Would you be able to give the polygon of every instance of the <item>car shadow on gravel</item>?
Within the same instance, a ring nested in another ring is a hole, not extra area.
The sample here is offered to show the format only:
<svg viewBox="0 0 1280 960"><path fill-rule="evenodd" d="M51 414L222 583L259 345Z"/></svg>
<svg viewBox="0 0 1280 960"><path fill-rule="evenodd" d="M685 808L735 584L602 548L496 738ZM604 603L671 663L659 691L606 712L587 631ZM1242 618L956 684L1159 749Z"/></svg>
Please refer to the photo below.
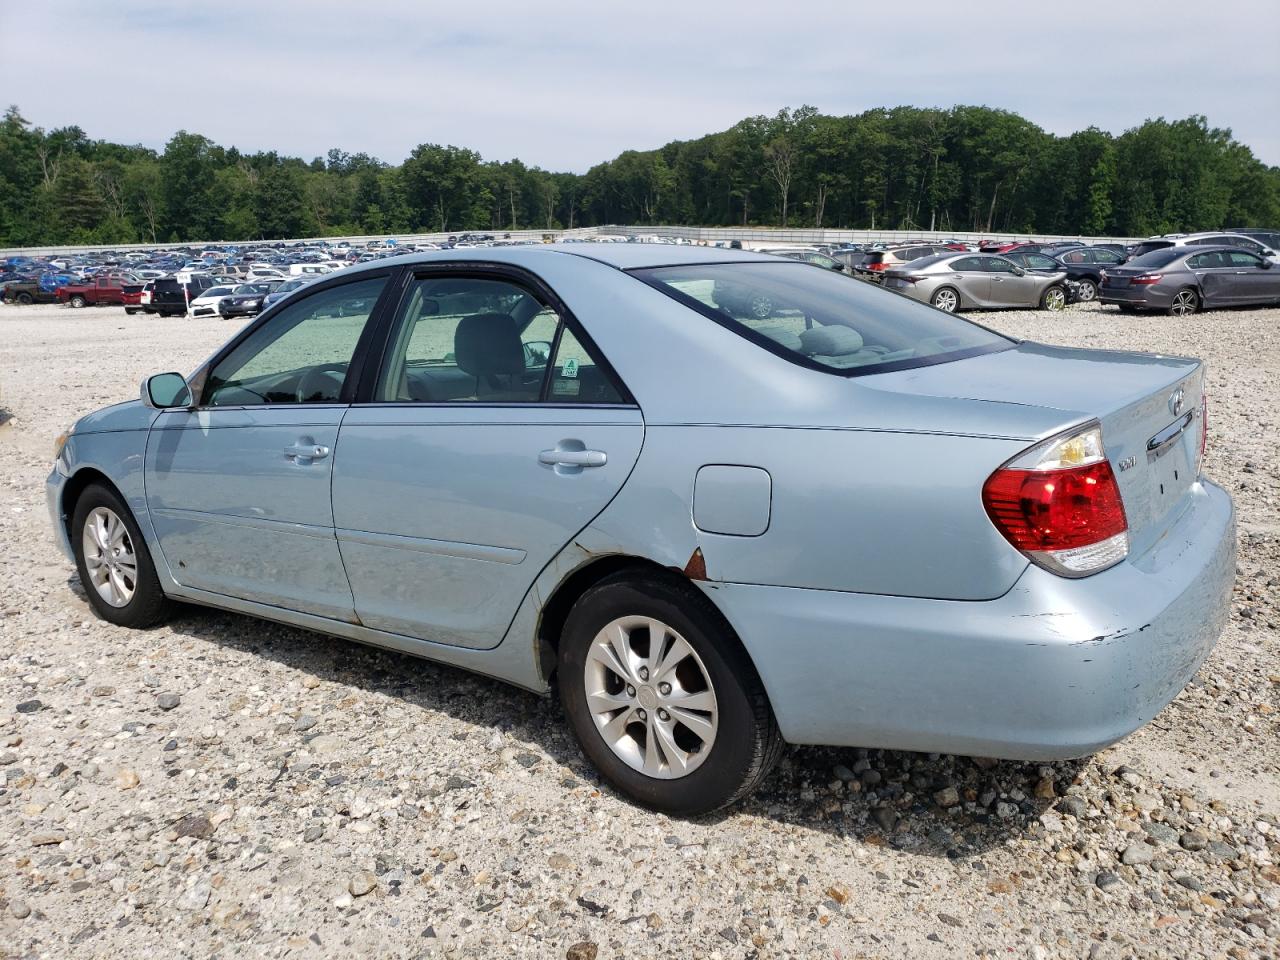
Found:
<svg viewBox="0 0 1280 960"><path fill-rule="evenodd" d="M1084 803L1067 792L1088 760L1036 764L900 751L845 748L790 747L777 768L755 794L726 811L686 821L709 829L731 825L736 816L753 816L914 854L958 860L975 856L1014 837L1044 834L1063 811L1084 814ZM168 626L177 634L275 662L327 682L344 684L393 698L414 709L441 712L478 728L466 736L476 740L480 751L496 732L530 749L518 759L525 766L540 765L539 751L561 768L556 775L566 787L579 780L611 793L576 744L555 698L541 696L454 667L242 615L195 607L181 607ZM196 655L216 671L218 655ZM85 594L74 574L67 582L80 597ZM458 770L436 770L442 784Z"/></svg>

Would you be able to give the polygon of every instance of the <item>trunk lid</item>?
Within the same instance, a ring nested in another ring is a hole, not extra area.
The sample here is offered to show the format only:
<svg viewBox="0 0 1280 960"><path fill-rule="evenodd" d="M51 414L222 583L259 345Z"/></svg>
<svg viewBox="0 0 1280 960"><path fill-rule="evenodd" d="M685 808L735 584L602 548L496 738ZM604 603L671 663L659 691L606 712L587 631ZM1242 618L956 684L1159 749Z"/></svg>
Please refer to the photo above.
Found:
<svg viewBox="0 0 1280 960"><path fill-rule="evenodd" d="M1024 342L1011 350L948 363L862 378L862 385L901 393L1026 405L1061 412L1060 426L1048 436L1095 418L1101 423L1105 450L1120 487L1129 527L1130 557L1138 557L1160 539L1190 502L1191 489L1196 481L1202 430L1203 363L1195 359L1132 353L1064 348Z"/></svg>

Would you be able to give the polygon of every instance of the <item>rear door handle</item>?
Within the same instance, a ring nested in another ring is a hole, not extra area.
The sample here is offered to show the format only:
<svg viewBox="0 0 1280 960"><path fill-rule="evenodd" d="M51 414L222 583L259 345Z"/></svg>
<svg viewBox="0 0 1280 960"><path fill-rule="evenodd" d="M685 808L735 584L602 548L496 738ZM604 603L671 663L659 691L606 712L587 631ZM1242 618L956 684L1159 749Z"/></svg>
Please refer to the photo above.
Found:
<svg viewBox="0 0 1280 960"><path fill-rule="evenodd" d="M327 458L330 453L330 448L321 444L297 442L284 449L284 454L287 459L312 461Z"/></svg>
<svg viewBox="0 0 1280 960"><path fill-rule="evenodd" d="M538 456L539 462L544 464L556 466L589 467L596 467L605 466L608 457L604 451L591 450L551 449L541 451Z"/></svg>

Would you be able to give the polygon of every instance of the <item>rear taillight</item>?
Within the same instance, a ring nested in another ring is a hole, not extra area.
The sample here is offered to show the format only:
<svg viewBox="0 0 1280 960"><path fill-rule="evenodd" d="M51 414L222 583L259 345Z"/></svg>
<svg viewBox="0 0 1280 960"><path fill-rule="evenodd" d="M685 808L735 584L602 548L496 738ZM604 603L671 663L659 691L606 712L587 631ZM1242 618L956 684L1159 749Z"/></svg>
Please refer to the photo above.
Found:
<svg viewBox="0 0 1280 960"><path fill-rule="evenodd" d="M883 271L887 269L889 265L885 262L871 262L866 265L867 269L875 271Z"/></svg>
<svg viewBox="0 0 1280 960"><path fill-rule="evenodd" d="M1163 279L1162 275L1156 274L1150 274L1133 277L1130 281L1131 285L1149 285L1157 283Z"/></svg>
<svg viewBox="0 0 1280 960"><path fill-rule="evenodd" d="M983 502L991 521L1006 539L1032 561L1054 573L1071 578L1094 574L1123 560L1128 552L1127 520L1118 484L1103 450L1101 428L1097 423L1036 445L1000 468L988 478L983 488Z"/></svg>

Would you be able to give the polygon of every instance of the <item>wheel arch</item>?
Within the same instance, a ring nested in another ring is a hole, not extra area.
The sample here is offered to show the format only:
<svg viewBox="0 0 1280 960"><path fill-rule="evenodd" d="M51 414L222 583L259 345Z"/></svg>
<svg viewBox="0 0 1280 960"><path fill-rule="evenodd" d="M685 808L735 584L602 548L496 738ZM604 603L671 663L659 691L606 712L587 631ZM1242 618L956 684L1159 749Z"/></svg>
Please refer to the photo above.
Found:
<svg viewBox="0 0 1280 960"><path fill-rule="evenodd" d="M114 493L124 504L128 505L128 499L120 489L106 474L94 467L85 466L81 468L71 475L63 486L59 507L60 518L69 538L71 534L71 524L77 502L87 487L96 483L102 485Z"/></svg>
<svg viewBox="0 0 1280 960"><path fill-rule="evenodd" d="M719 620L731 642L738 646L746 660L759 677L759 670L728 618L707 592L699 589L694 580L706 579L699 550L684 570L662 565L644 557L626 554L609 554L591 560L568 573L556 586L540 610L536 635L538 665L542 677L549 683L553 683L562 631L569 614L577 600L593 587L611 577L628 572L661 579L687 591L694 602L703 603Z"/></svg>

